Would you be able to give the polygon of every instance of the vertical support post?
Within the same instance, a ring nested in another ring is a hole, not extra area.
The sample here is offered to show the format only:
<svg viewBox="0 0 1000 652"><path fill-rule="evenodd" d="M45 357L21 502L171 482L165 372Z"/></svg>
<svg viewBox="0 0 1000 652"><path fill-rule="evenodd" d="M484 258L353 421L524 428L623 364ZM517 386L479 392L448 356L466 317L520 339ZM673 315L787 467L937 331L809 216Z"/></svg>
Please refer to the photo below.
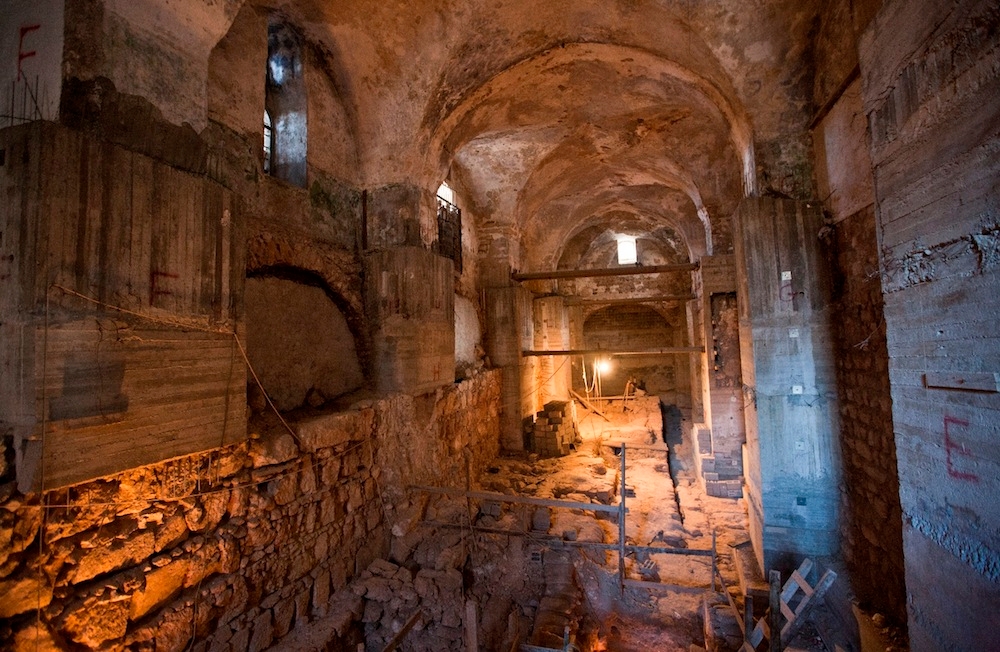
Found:
<svg viewBox="0 0 1000 652"><path fill-rule="evenodd" d="M745 594L743 622L744 640L746 642L750 640L750 637L755 627L754 618L753 596L749 594Z"/></svg>
<svg viewBox="0 0 1000 652"><path fill-rule="evenodd" d="M570 648L570 629L569 625L565 625L564 630L563 649L562 647L563 652L569 652Z"/></svg>
<svg viewBox="0 0 1000 652"><path fill-rule="evenodd" d="M779 571L772 569L769 573L769 582L770 586L769 595L769 626L770 630L769 645L769 652L782 652L783 649L781 637L781 576Z"/></svg>
<svg viewBox="0 0 1000 652"><path fill-rule="evenodd" d="M621 479L620 494L619 527L619 577L621 594L624 595L625 565L625 546L626 542L625 535L626 529L625 525L626 511L626 481L625 477L626 467L626 448L624 440L621 444L620 455L620 475Z"/></svg>
<svg viewBox="0 0 1000 652"><path fill-rule="evenodd" d="M476 603L470 599L465 603L465 621L464 619L465 630L466 646L467 652L478 652L478 633L477 614Z"/></svg>
<svg viewBox="0 0 1000 652"><path fill-rule="evenodd" d="M711 569L711 573L712 591L716 592L717 588L716 579L716 547L717 537L716 530L713 528L712 537L712 546Z"/></svg>

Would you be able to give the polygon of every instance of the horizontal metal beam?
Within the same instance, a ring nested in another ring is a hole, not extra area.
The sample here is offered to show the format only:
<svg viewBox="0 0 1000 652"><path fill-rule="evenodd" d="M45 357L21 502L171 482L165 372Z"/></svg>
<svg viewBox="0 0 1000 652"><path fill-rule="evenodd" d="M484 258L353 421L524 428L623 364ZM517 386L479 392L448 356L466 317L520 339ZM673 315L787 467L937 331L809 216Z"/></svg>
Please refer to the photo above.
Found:
<svg viewBox="0 0 1000 652"><path fill-rule="evenodd" d="M616 513L620 512L620 507L598 503L587 503L561 500L509 495L491 492L469 491L454 488L423 486L411 486L410 489L417 491L499 502L503 502L560 508L577 509L598 512Z"/></svg>
<svg viewBox="0 0 1000 652"><path fill-rule="evenodd" d="M420 522L422 526L467 530L489 534L529 538L535 540L546 541L555 546L587 548L613 551L617 551L620 547L618 543L610 543L574 540L568 541L557 535L550 535L546 533L502 528L494 528L464 523L454 523L432 520L425 520ZM653 554L662 554L688 556L713 557L715 553L710 549L673 548L662 546L640 546L625 544L626 554L638 552Z"/></svg>
<svg viewBox="0 0 1000 652"><path fill-rule="evenodd" d="M516 281L523 281L544 280L578 278L656 274L676 272L691 271L698 269L698 263L684 263L678 264L647 266L625 266L614 268L605 268L570 270L556 270L541 272L535 272L513 273L511 278Z"/></svg>
<svg viewBox="0 0 1000 652"><path fill-rule="evenodd" d="M566 299L566 305L623 305L668 302L676 302L692 300L697 297L693 294L686 294L682 295L663 295L647 297L616 299L584 299L572 297Z"/></svg>
<svg viewBox="0 0 1000 652"><path fill-rule="evenodd" d="M591 349L553 350L522 350L522 356L527 357L564 356L585 355L634 356L660 356L693 353L704 353L704 347L665 347L665 348L642 350L625 350Z"/></svg>

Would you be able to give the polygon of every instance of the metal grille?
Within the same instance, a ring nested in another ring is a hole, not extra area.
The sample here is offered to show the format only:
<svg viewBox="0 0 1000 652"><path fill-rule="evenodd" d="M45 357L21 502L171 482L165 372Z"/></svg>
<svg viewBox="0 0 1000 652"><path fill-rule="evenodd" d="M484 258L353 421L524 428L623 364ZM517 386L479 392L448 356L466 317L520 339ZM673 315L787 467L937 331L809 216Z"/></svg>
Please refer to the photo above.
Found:
<svg viewBox="0 0 1000 652"><path fill-rule="evenodd" d="M437 214L438 232L437 253L454 261L455 271L462 272L461 214L461 209L438 196L438 209Z"/></svg>
<svg viewBox="0 0 1000 652"><path fill-rule="evenodd" d="M39 96L39 79L37 75L32 83L25 78L18 81L12 81L10 86L9 93L0 106L0 126L14 126L37 120L43 119L41 103Z"/></svg>

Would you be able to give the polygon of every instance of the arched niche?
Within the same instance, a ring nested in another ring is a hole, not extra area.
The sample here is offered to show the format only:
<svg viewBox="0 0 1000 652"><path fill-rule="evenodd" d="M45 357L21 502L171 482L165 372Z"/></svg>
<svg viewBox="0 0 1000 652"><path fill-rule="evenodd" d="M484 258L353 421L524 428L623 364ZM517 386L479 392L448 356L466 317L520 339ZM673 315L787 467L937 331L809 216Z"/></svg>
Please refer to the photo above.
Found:
<svg viewBox="0 0 1000 652"><path fill-rule="evenodd" d="M356 340L338 298L318 275L302 269L290 267L271 267L249 274L246 280L245 297L247 332L247 353L252 367L267 394L279 411L287 411L308 405L317 407L328 401L360 389L365 382Z"/></svg>
<svg viewBox="0 0 1000 652"><path fill-rule="evenodd" d="M585 318L583 328L584 348L623 352L684 346L686 341L686 328L683 309L674 308L657 308L648 304L608 306L594 310ZM690 401L690 376L688 358L683 354L655 355L610 355L586 356L583 363L587 365L588 378L592 378L594 360L598 358L610 360L609 368L602 374L601 383L604 395L622 395L627 381L631 379L649 394L658 395L664 404L687 405ZM583 376L579 361L574 362L574 390L583 391Z"/></svg>

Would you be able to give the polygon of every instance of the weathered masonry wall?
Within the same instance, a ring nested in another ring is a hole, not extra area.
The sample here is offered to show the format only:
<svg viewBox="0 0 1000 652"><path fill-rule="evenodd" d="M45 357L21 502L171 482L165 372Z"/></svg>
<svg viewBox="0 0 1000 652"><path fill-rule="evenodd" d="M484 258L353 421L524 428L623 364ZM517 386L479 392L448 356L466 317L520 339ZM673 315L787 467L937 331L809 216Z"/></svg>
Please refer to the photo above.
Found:
<svg viewBox="0 0 1000 652"><path fill-rule="evenodd" d="M110 649L125 645L135 649L256 651L267 648L295 627L326 614L330 594L343 588L375 559L387 557L394 510L409 483L464 484L466 471L477 475L498 452L500 372L485 372L466 382L439 390L425 407L409 396L397 395L341 413L311 418L293 425L295 436L279 425L254 435L249 441L135 469L43 494L14 492L9 469L0 479L0 534L6 542L0 552L0 646L4 649Z"/></svg>
<svg viewBox="0 0 1000 652"><path fill-rule="evenodd" d="M100 143L50 123L39 122L0 131L0 150L5 151L0 180L5 200L0 207L0 370L0 427L14 429L19 470L18 479L22 490L58 487L148 463L232 443L243 438L246 374L237 340L244 267L238 204L231 193L211 180L180 171L114 145Z"/></svg>
<svg viewBox="0 0 1000 652"><path fill-rule="evenodd" d="M1000 67L1000 7L990 0L927 4L915 12L907 1L887 1L860 43L864 107L869 126L877 203L894 427L900 479L909 632L912 650L980 650L996 646L995 614L1000 610L1000 460L996 443L1000 438L1000 211Z"/></svg>

